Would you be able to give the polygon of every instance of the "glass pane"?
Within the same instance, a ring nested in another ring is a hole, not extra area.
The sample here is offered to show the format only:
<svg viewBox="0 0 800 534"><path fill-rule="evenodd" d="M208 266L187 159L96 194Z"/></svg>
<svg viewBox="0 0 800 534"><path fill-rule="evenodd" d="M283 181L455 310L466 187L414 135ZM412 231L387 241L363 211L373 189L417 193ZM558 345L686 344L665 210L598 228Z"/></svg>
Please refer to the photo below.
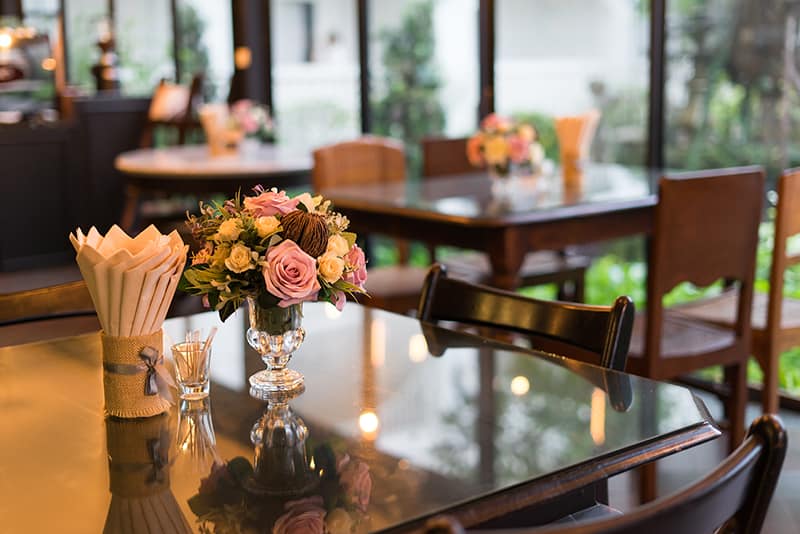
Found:
<svg viewBox="0 0 800 534"><path fill-rule="evenodd" d="M96 45L99 35L99 27L108 14L107 9L108 5L106 0L65 0L65 23L67 62L68 66L68 83L93 90L95 84L91 72L91 67L97 60L99 56L99 50Z"/></svg>
<svg viewBox="0 0 800 534"><path fill-rule="evenodd" d="M273 66L273 102L275 109L278 141L283 144L313 147L358 136L360 131L358 50L356 4L354 0L343 0L339 2L309 2L290 0L273 0L271 15Z"/></svg>
<svg viewBox="0 0 800 534"><path fill-rule="evenodd" d="M478 32L478 0L408 0L389 2L379 0L370 2L369 39L371 98L373 117L372 129L374 133L405 140L412 171L419 162L418 140L427 135L442 134L453 137L469 136L476 128L479 97Z"/></svg>
<svg viewBox="0 0 800 534"><path fill-rule="evenodd" d="M25 16L25 24L37 29L38 31L48 35L52 47L57 37L58 26L59 4L58 0L22 0L23 12Z"/></svg>
<svg viewBox="0 0 800 534"><path fill-rule="evenodd" d="M209 101L227 99L231 76L233 72L232 15L230 3L222 2L210 2L202 0L180 0L177 5L177 12L180 36L178 56L181 72L181 83L189 84L194 74L201 72L205 72L204 98Z"/></svg>
<svg viewBox="0 0 800 534"><path fill-rule="evenodd" d="M726 0L669 2L668 18L665 157L668 165L679 168L710 168L744 164L761 164L767 166L772 180L782 168L800 164L800 116L797 112L800 93L797 71L800 42L796 37L800 12L796 3L783 0L770 2Z"/></svg>
<svg viewBox="0 0 800 534"><path fill-rule="evenodd" d="M591 158L596 161L629 164L644 164L646 151L649 56L649 2L638 0L497 0L496 24L495 99L497 112L532 122L538 128L548 158L557 160L559 156L552 120L556 116L582 114L592 109L598 109L602 115L591 149Z"/></svg>
<svg viewBox="0 0 800 534"><path fill-rule="evenodd" d="M150 95L161 78L174 79L173 42L172 20L169 0L138 0L134 2L116 2L114 20L116 35L116 48L119 56L121 84L124 93L134 95Z"/></svg>

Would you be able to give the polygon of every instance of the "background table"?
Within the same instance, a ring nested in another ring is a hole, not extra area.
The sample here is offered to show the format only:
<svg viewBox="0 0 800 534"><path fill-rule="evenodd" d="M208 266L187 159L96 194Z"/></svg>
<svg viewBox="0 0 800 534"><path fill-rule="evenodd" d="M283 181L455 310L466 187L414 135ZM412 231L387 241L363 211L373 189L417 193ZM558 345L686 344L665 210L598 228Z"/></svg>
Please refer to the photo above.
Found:
<svg viewBox="0 0 800 534"><path fill-rule="evenodd" d="M520 181L510 198L499 198L492 194L491 180L486 172L403 183L364 185L356 187L336 187L324 190L322 194L331 199L337 209L349 217L353 230L359 233L375 233L420 241L433 245L449 245L488 253L491 262L493 286L511 289L519 286L518 274L526 252L538 250L561 250L570 245L590 243L637 234L650 232L660 171L609 165L594 164L586 168L581 189L564 189L559 175L542 176L536 179Z"/></svg>
<svg viewBox="0 0 800 534"><path fill-rule="evenodd" d="M241 152L228 156L212 157L206 145L191 145L153 149L142 149L122 153L115 160L115 168L126 175L126 202L122 219L123 228L131 228L134 224L142 195L157 193L174 194L200 194L219 193L231 198L240 190L244 193L249 193L252 187L259 184L280 189L296 186L307 186L310 182L311 159L308 151L264 144L254 153Z"/></svg>
<svg viewBox="0 0 800 534"><path fill-rule="evenodd" d="M309 427L308 448L324 446L369 466L372 487L367 510L371 531L408 530L435 513L449 511L471 526L502 513L511 503L533 505L567 488L588 489L581 497L594 499L594 483L645 462L717 437L719 433L701 403L689 390L536 353L426 326L410 318L350 305L341 316L326 304L305 305L306 341L290 364L306 375L306 391L290 404ZM266 407L247 394L247 376L262 366L260 360L244 343L245 316L240 311L223 325L213 345L210 413L178 414L177 406L167 417L146 420L164 426L159 441L170 444L168 459L110 472L107 439L117 445L141 439L141 421L104 421L100 340L96 334L0 349L0 516L9 531L100 532L112 507L129 497L130 486L120 485L120 473L158 482L195 530L199 525L187 503L210 471L212 461L255 457L249 431ZM164 329L171 338L180 339L188 328L208 328L219 321L213 313L170 319ZM658 419L647 424L641 422L644 398L659 399ZM176 433L176 429L187 430L186 417L193 418L195 433ZM550 501L537 518L559 509ZM369 413L378 427L371 428L360 419ZM575 494L563 506L583 506ZM448 347L442 357L431 356L432 352ZM214 445L200 456L202 443Z"/></svg>

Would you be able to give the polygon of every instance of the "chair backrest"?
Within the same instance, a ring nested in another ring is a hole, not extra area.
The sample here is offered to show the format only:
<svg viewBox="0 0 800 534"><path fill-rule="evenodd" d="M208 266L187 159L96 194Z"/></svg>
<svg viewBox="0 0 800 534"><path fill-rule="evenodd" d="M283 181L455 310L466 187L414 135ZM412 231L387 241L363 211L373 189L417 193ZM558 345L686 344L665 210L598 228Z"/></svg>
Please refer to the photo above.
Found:
<svg viewBox="0 0 800 534"><path fill-rule="evenodd" d="M734 280L740 283L738 310L735 331L737 342L749 347L751 305L755 270L755 260L763 194L764 172L759 166L683 173L661 179L648 265L646 363L651 369L659 367L660 345L663 311L662 297L681 282L690 282L700 286L707 286L719 279Z"/></svg>
<svg viewBox="0 0 800 534"><path fill-rule="evenodd" d="M428 178L459 174L475 173L476 169L469 161L466 152L467 138L454 138L429 137L421 139L422 163L422 177Z"/></svg>
<svg viewBox="0 0 800 534"><path fill-rule="evenodd" d="M199 123L194 116L194 111L198 104L197 100L201 97L204 75L199 73L194 75L189 87L169 83L162 79L154 92L148 112L148 116L140 140L140 147L144 148L153 146L154 130L156 126L167 126L176 127L178 134L178 144L184 144L186 140L186 132L192 128L199 127Z"/></svg>
<svg viewBox="0 0 800 534"><path fill-rule="evenodd" d="M0 294L0 326L43 319L83 315L92 315L96 313L93 303L85 282L81 280L53 286L4 294Z"/></svg>
<svg viewBox="0 0 800 534"><path fill-rule="evenodd" d="M650 534L704 534L714 532L753 534L760 532L780 473L787 447L787 434L780 420L775 415L763 415L754 421L749 430L747 439L727 458L705 478L674 494L652 502L626 514L607 519L566 524L533 529L514 529L516 534L639 534L644 532ZM464 532L454 519L438 517L430 521L426 530L427 534Z"/></svg>
<svg viewBox="0 0 800 534"><path fill-rule="evenodd" d="M316 192L328 187L395 182L403 182L406 178L405 152L402 143L392 139L374 136L365 136L356 140L339 143L319 148L313 151L314 164L312 174L312 185Z"/></svg>
<svg viewBox="0 0 800 534"><path fill-rule="evenodd" d="M490 327L520 333L542 341L553 340L560 347L569 346L581 349L578 358L612 369L622 370L625 366L634 319L634 305L629 297L619 297L612 306L594 306L582 304L532 299L521 295L448 277L443 266L436 264L429 271L423 287L418 313L419 319L426 322L447 321ZM584 357L586 351L595 357L589 358ZM543 348L550 351L551 344Z"/></svg>
<svg viewBox="0 0 800 534"><path fill-rule="evenodd" d="M780 178L778 184L778 201L775 221L773 250L770 277L769 303L767 317L767 330L770 337L775 336L780 329L781 321L785 269L800 263L800 254L789 255L787 249L787 238L800 233L800 168L785 171Z"/></svg>

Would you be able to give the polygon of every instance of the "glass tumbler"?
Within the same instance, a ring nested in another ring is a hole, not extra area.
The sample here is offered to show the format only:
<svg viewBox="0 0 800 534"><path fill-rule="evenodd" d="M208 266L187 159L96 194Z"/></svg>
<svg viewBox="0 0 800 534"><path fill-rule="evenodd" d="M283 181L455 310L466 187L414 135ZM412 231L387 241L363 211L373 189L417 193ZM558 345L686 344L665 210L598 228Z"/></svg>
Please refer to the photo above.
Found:
<svg viewBox="0 0 800 534"><path fill-rule="evenodd" d="M205 341L188 341L176 344L171 347L176 369L177 380L180 391L180 398L194 400L207 397L209 392L209 367L211 355L211 346L205 347Z"/></svg>

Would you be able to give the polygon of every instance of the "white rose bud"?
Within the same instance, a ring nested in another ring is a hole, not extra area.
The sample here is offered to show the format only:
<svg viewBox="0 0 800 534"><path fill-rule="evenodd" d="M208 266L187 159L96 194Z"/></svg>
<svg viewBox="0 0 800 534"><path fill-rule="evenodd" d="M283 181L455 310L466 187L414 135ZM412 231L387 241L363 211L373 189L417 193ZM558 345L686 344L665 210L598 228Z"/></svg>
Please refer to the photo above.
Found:
<svg viewBox="0 0 800 534"><path fill-rule="evenodd" d="M265 216L259 217L255 220L255 227L259 237L264 238L274 233L280 225L280 221L274 216Z"/></svg>
<svg viewBox="0 0 800 534"><path fill-rule="evenodd" d="M235 218L225 220L221 223L216 234L214 235L214 239L218 241L233 241L237 240L242 231L240 220Z"/></svg>
<svg viewBox="0 0 800 534"><path fill-rule="evenodd" d="M319 273L327 282L332 284L341 278L345 267L345 261L334 253L330 251L322 255L318 260L318 269Z"/></svg>
<svg viewBox="0 0 800 534"><path fill-rule="evenodd" d="M346 239L339 234L334 234L329 237L327 247L327 252L332 253L337 256L343 257L349 252L350 248L349 244Z"/></svg>
<svg viewBox="0 0 800 534"><path fill-rule="evenodd" d="M238 243L232 247L229 256L225 260L225 266L231 271L235 273L241 273L250 269L254 268L251 251L248 247L240 243Z"/></svg>

